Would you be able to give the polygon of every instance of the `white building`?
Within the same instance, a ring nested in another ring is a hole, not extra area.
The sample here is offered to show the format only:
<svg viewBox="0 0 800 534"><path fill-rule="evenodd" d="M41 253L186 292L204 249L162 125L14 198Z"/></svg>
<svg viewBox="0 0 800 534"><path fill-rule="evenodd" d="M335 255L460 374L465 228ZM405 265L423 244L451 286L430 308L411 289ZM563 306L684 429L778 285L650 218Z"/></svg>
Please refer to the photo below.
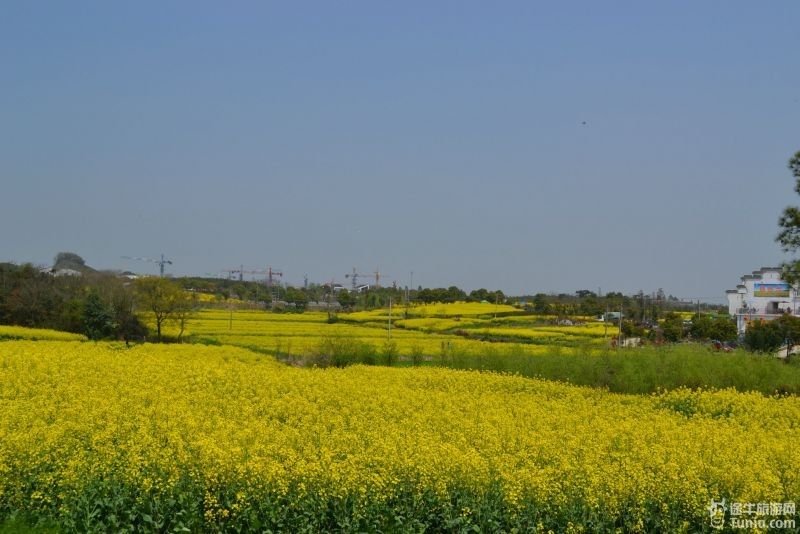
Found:
<svg viewBox="0 0 800 534"><path fill-rule="evenodd" d="M750 320L771 320L786 314L800 315L800 305L797 289L781 279L782 269L764 267L759 270L741 278L741 282L736 289L726 291L729 309L729 313L736 318L738 332L743 335Z"/></svg>

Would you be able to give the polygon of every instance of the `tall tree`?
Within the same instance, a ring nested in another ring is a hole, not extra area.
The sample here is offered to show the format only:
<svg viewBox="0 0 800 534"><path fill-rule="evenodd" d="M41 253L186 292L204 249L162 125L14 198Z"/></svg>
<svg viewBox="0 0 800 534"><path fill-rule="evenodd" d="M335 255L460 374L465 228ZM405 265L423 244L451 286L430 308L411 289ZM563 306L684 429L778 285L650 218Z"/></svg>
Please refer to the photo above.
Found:
<svg viewBox="0 0 800 534"><path fill-rule="evenodd" d="M150 313L155 322L156 330L159 341L162 337L162 327L169 321L176 321L180 329L180 335L182 335L187 315L193 306L192 297L177 284L165 278L148 277L136 279L136 292L140 309L145 310Z"/></svg>
<svg viewBox="0 0 800 534"><path fill-rule="evenodd" d="M178 340L182 340L188 321L195 316L199 307L199 301L197 295L194 293L183 291L177 300L172 319L179 329Z"/></svg>
<svg viewBox="0 0 800 534"><path fill-rule="evenodd" d="M800 248L800 209L796 206L790 206L785 208L779 220L780 231L776 239L786 253L796 253ZM783 264L784 274L784 279L791 283L795 283L800 281L800 260L795 258ZM789 161L788 166L795 179L795 192L800 194L800 150Z"/></svg>
<svg viewBox="0 0 800 534"><path fill-rule="evenodd" d="M89 339L95 340L112 337L117 329L117 325L114 321L113 315L96 292L92 291L88 296L84 304L82 316L84 332Z"/></svg>

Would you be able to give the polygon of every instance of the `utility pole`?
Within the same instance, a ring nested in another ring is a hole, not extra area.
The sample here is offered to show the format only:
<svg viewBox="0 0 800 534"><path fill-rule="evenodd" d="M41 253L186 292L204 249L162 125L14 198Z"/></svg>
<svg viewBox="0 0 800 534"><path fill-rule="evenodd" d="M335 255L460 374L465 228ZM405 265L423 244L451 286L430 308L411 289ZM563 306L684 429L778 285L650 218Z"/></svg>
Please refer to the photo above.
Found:
<svg viewBox="0 0 800 534"><path fill-rule="evenodd" d="M410 293L412 289L413 285L413 271L410 271L410 280L406 290L405 309L405 317L408 318L408 312L410 304Z"/></svg>
<svg viewBox="0 0 800 534"><path fill-rule="evenodd" d="M644 290L640 290L641 298L641 302L642 316L641 321L644 322L646 318L645 303L645 295L643 291Z"/></svg>
<svg viewBox="0 0 800 534"><path fill-rule="evenodd" d="M328 303L328 318L329 322L331 320L332 298L334 290L334 278L332 278L330 284L329 288Z"/></svg>
<svg viewBox="0 0 800 534"><path fill-rule="evenodd" d="M159 269L160 277L164 278L165 270L165 265L174 263L170 260L165 259L163 252L160 256L160 260L151 258L143 257L138 257L122 256L123 259L144 261L154 263L159 265Z"/></svg>
<svg viewBox="0 0 800 534"><path fill-rule="evenodd" d="M391 340L392 315L392 297L390 297L389 300L388 322L388 339Z"/></svg>

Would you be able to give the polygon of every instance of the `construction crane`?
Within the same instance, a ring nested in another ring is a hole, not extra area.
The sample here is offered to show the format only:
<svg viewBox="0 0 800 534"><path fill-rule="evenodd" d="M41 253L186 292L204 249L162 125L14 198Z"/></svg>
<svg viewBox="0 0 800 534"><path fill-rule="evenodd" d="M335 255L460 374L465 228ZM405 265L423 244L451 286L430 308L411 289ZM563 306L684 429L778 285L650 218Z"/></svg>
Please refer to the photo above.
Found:
<svg viewBox="0 0 800 534"><path fill-rule="evenodd" d="M238 275L239 281L243 281L245 274L260 275L265 275L265 281L268 286L272 287L275 277L282 277L283 273L279 271L275 271L270 267L265 270L246 270L243 265L236 269L228 269L221 271L229 274L228 275L229 279L233 279L234 275Z"/></svg>
<svg viewBox="0 0 800 534"><path fill-rule="evenodd" d="M228 279L233 280L235 275L238 274L239 281L243 281L243 276L245 272L243 265L238 269L226 269L221 272L228 273Z"/></svg>
<svg viewBox="0 0 800 534"><path fill-rule="evenodd" d="M271 288L273 285L274 277L282 277L283 273L280 271L274 271L271 266L265 271L263 271L263 274L267 274L267 285Z"/></svg>
<svg viewBox="0 0 800 534"><path fill-rule="evenodd" d="M357 270L354 266L351 273L345 274L345 278L351 280L352 288L353 292L356 292L358 288L358 278L363 278L371 276L363 274L357 272Z"/></svg>
<svg viewBox="0 0 800 534"><path fill-rule="evenodd" d="M239 269L227 269L222 271L228 274L228 279L233 280L235 275L238 275L238 281L244 281L244 274L266 274L266 271L258 270L247 270L241 265Z"/></svg>
<svg viewBox="0 0 800 534"><path fill-rule="evenodd" d="M160 260L156 259L143 257L138 257L122 256L123 259L132 260L143 261L158 264L159 266L160 277L163 278L165 270L165 265L174 263L170 260L165 259L164 254L160 254Z"/></svg>
<svg viewBox="0 0 800 534"><path fill-rule="evenodd" d="M386 275L382 274L377 266L375 272L374 270L375 284L376 288L380 288L381 287L380 282L381 277L386 277Z"/></svg>
<svg viewBox="0 0 800 534"><path fill-rule="evenodd" d="M346 274L345 278L351 278L352 288L355 292L358 288L358 278L374 278L375 282L375 288L381 288L380 281L381 277L384 276L377 267L375 271L369 275L365 274L358 273L356 268L354 267L351 273Z"/></svg>

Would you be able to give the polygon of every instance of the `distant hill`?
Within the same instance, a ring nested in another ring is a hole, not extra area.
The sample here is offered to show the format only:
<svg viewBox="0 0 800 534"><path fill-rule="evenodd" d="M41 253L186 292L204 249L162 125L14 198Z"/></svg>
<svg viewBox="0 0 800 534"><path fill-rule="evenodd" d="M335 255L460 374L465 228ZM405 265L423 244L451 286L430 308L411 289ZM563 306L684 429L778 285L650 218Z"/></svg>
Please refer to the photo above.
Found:
<svg viewBox="0 0 800 534"><path fill-rule="evenodd" d="M96 270L87 265L82 257L77 254L70 252L61 252L56 255L52 269L52 271L56 273L60 271L75 271L83 274L94 273Z"/></svg>

